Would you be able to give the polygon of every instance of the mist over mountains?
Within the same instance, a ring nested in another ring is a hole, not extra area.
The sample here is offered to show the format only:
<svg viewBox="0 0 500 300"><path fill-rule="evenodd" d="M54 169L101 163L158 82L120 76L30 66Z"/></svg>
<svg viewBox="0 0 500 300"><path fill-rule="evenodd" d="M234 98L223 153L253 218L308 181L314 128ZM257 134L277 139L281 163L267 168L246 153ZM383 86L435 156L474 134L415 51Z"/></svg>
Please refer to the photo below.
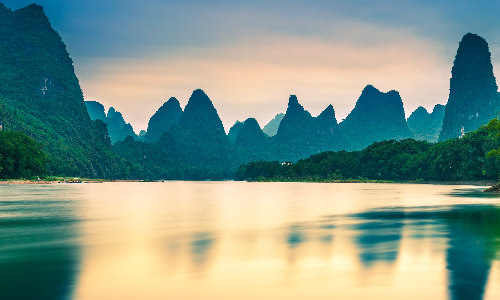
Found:
<svg viewBox="0 0 500 300"><path fill-rule="evenodd" d="M431 113L419 106L406 121L402 98L397 91L382 92L370 84L361 91L355 107L343 121L337 122L334 106L328 105L318 117L313 117L300 103L300 99L294 95L289 96L286 113L278 113L268 124L260 124L253 118L236 122L227 135L213 101L201 90L194 90L184 109L175 97L170 97L149 120L147 131L136 135L131 125L112 106L106 114L103 104L93 101L85 101L69 55L61 38L52 28L41 7L36 5L12 11L0 4L0 111L0 124L3 131L22 131L35 140L44 144L44 150L49 154L49 174L89 177L153 179L215 179L232 178L237 167L250 161L271 160L282 162L294 162L325 151L360 151L375 142L413 138L434 142L460 137L465 133L475 130L497 116L500 109L500 99L492 69L491 56L486 41L475 34L466 34L460 43L452 70L449 99L446 106L436 105Z"/></svg>

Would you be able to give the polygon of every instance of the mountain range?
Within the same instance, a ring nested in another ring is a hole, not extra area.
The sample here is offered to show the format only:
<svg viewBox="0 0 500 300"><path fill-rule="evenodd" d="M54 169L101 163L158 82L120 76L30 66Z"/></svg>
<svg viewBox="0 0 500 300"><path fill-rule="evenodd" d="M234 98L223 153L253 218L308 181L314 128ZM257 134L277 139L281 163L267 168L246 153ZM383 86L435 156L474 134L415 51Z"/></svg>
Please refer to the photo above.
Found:
<svg viewBox="0 0 500 300"><path fill-rule="evenodd" d="M35 140L42 143L49 158L49 174L109 178L183 179L230 178L238 166L249 161L268 160L294 162L324 151L361 150L375 142L393 139L400 140L411 138L433 142L460 137L467 132L475 130L497 116L500 106L500 100L492 70L491 57L486 41L473 33L465 35L459 45L450 80L450 93L447 105L436 105L430 114L422 107L417 108L406 121L401 95L394 90L383 93L370 84L364 88L353 110L342 122L338 123L333 105L329 105L315 118L300 104L298 96L290 95L286 112L279 114L261 129L256 119L250 118L231 127L227 135L212 100L201 90L194 90L184 110L174 96L165 102L149 120L148 129L137 135L120 113L112 107L106 112L103 105L94 101L85 101L71 59L61 38L52 27L42 8L35 4L13 11L0 4L0 130L22 131Z"/></svg>

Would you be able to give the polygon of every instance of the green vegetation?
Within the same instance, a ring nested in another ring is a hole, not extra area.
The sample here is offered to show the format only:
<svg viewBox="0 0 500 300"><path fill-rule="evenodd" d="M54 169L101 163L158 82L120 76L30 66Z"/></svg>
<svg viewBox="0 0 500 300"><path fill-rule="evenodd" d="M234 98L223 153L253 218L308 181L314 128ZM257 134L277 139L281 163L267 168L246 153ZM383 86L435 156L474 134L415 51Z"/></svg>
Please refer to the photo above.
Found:
<svg viewBox="0 0 500 300"><path fill-rule="evenodd" d="M235 163L231 160L221 161L207 156L209 155L216 156L218 149L214 148L199 147L195 144L190 144L190 140L184 135L173 136L170 132L164 132L158 141L153 143L148 143L136 141L129 135L124 141L116 142L113 146L113 150L127 161L129 168L128 178L146 180L200 180L209 179L218 180L232 178L234 177L235 166L227 166ZM215 152L206 152L202 155L197 154L207 150ZM219 159L224 159L227 157L221 154ZM193 155L194 159L190 157Z"/></svg>
<svg viewBox="0 0 500 300"><path fill-rule="evenodd" d="M467 134L462 138L457 138L434 144L422 141L411 139L376 142L361 151L324 152L299 161L295 164L283 165L276 161L265 161L251 162L240 166L237 171L236 176L238 180L251 180L264 181L268 180L283 181L342 181L354 179L359 180L432 181L497 180L500 173L500 121L494 119L487 125Z"/></svg>
<svg viewBox="0 0 500 300"><path fill-rule="evenodd" d="M42 150L42 145L38 143L21 132L6 132L0 131L0 179L13 178L21 178L30 179L36 177L45 175L46 171L47 159L46 155Z"/></svg>
<svg viewBox="0 0 500 300"><path fill-rule="evenodd" d="M100 178L120 178L127 177L127 166L121 158L112 152L108 134L104 123L91 121L83 100L83 95L73 67L72 61L60 36L52 27L42 8L34 4L24 8L12 11L0 4L0 98L0 124L3 131L21 131L39 143L43 143L48 158L47 171L49 175Z"/></svg>
<svg viewBox="0 0 500 300"><path fill-rule="evenodd" d="M270 138L264 134L256 120L251 118L233 127L228 137L212 102L202 90L195 90L183 112L178 101L173 97L151 118L145 140L151 143L139 142L131 126L125 122L121 114L111 107L106 117L103 105L95 102L84 104L82 92L71 59L61 38L51 25L41 6L33 4L13 12L0 4L0 131L9 132L2 135L0 165L1 178L28 178L40 175L116 179L176 179L193 180L234 178L235 171L238 179L261 180L349 181L356 180L456 180L497 179L500 167L500 126L498 121L492 121L489 125L459 138L435 144L408 139L369 143L393 138L402 139L412 136L404 118L403 102L396 91L383 93L368 85L358 100L355 108L342 124L337 124L334 108L329 105L316 119L301 106L295 96L291 96L286 113L276 129L276 135ZM461 45L453 71L452 90L461 95L456 105L447 106L446 111L456 108L457 115L474 121L463 129L467 132L482 124L485 115L496 114L499 101L486 42L477 36L467 35ZM487 101L490 106L477 102L474 107L482 110L468 111L469 96ZM310 158L300 160L296 164L283 166L271 160L297 161L313 154ZM478 73L469 78L469 65L480 66ZM431 132L435 137L440 123L438 116ZM327 150L359 150L369 146L361 151L321 152ZM478 42L482 51L468 49ZM434 124L425 118L417 124ZM473 93L461 88L464 83ZM236 171L239 165L251 161L260 161L245 164Z"/></svg>

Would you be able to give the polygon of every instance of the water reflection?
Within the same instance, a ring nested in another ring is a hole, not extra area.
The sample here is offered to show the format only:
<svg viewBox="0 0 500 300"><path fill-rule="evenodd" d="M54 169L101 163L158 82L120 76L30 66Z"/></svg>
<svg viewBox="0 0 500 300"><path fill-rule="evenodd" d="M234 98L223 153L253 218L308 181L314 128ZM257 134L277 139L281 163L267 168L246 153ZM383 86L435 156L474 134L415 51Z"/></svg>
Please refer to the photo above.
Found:
<svg viewBox="0 0 500 300"><path fill-rule="evenodd" d="M496 257L499 250L500 232L500 208L496 206L484 205L462 205L451 207L432 207L407 209L397 208L377 210L351 216L361 221L353 227L360 232L355 241L361 253L360 260L367 268L377 261L393 262L396 260L403 227L407 226L412 228L412 235L409 237L415 239L448 237L448 248L446 254L446 259L449 281L449 291L450 299L456 300L469 299L482 299L488 279L492 259ZM430 223L434 231L429 236L426 232Z"/></svg>
<svg viewBox="0 0 500 300"><path fill-rule="evenodd" d="M500 238L500 210L493 197L477 199L469 196L470 191L453 191L454 187L402 185L267 184L174 182L166 184L120 184L80 185L85 194L75 194L74 187L46 192L37 187L29 193L16 187L14 195L0 198L0 299L295 299L350 299L496 299L499 294L499 284L494 280L500 273L496 268ZM429 190L429 195L423 196L418 192ZM454 197L464 192L468 197Z"/></svg>
<svg viewBox="0 0 500 300"><path fill-rule="evenodd" d="M207 233L199 233L194 235L191 244L191 252L193 256L193 262L198 268L202 268L204 264L208 259L209 252L213 246L215 240L211 234Z"/></svg>
<svg viewBox="0 0 500 300"><path fill-rule="evenodd" d="M444 215L449 229L449 248L447 252L447 265L449 272L449 287L451 299L461 300L464 299L482 299L488 279L492 259L498 250L497 244L500 239L500 211L499 207L485 206L463 208L455 209Z"/></svg>
<svg viewBox="0 0 500 300"><path fill-rule="evenodd" d="M332 242L333 240L333 235L324 235L320 237L320 241L322 241L324 243L328 244Z"/></svg>
<svg viewBox="0 0 500 300"><path fill-rule="evenodd" d="M295 248L301 244L302 243L306 241L305 234L301 228L300 226L294 225L290 226L288 235L287 236L287 243L289 248L291 249Z"/></svg>
<svg viewBox="0 0 500 300"><path fill-rule="evenodd" d="M29 201L12 201L6 194L0 200L0 299L71 299L79 264L79 248L75 240L77 223L72 212L72 203L68 201L33 200Z"/></svg>
<svg viewBox="0 0 500 300"><path fill-rule="evenodd" d="M360 252L359 257L360 260L364 266L369 267L378 262L392 263L396 261L398 254L401 237L402 235L403 223L401 219L397 220L391 218L385 219L381 215L379 219L375 219L365 216L361 223L354 226L354 229L358 231L355 241Z"/></svg>

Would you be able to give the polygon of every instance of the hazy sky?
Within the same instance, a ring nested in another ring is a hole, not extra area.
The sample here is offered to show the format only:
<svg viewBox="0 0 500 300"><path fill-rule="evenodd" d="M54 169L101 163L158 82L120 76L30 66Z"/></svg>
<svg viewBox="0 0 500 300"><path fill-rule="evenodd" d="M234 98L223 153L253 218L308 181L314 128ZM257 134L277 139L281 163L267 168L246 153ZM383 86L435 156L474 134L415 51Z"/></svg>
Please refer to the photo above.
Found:
<svg viewBox="0 0 500 300"><path fill-rule="evenodd" d="M352 110L363 88L370 83L382 91L396 90L401 94L407 116L420 105L431 111L435 103L446 104L453 61L461 37L470 31L481 36L489 43L496 77L500 76L500 1L429 1L425 0L347 1L316 0L302 1L225 1L97 0L37 0L37 4L42 5L52 24L62 37L73 60L85 99L101 102L107 109L111 106L122 113L126 121L132 123L136 132L147 128L148 120L165 101L174 95L184 107L193 89L202 88L214 103L227 131L235 121L254 116L262 127L278 113L285 112L290 94L296 94L300 102L314 117L330 104L334 107L339 123ZM0 0L9 8L16 9L31 4L33 0Z"/></svg>

